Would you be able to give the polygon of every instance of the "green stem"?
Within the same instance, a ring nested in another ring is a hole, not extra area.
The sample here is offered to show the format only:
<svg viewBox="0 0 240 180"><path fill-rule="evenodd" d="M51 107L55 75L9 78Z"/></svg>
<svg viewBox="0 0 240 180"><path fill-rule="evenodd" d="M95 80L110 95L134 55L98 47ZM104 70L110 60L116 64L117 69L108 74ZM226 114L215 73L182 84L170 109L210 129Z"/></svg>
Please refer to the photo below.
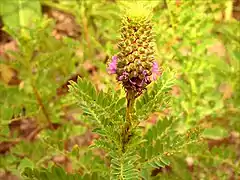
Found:
<svg viewBox="0 0 240 180"><path fill-rule="evenodd" d="M168 0L165 1L167 8L170 19L170 22L172 26L172 29L175 30L175 25L176 27L174 20L174 18L171 11L170 6L170 2L168 2Z"/></svg>
<svg viewBox="0 0 240 180"><path fill-rule="evenodd" d="M36 84L36 81L32 73L32 67L31 63L34 58L35 54L34 51L33 51L30 57L27 62L28 73L31 81L31 85L33 90L33 93L41 110L42 110L42 112L46 119L48 123L48 126L53 130L54 128L52 122L51 122L49 114L44 104L41 96L35 84Z"/></svg>
<svg viewBox="0 0 240 180"><path fill-rule="evenodd" d="M131 91L130 90L127 94L126 99L127 97L127 101L126 116L126 121L128 124L132 124L132 114L134 110L135 97L135 93Z"/></svg>
<svg viewBox="0 0 240 180"><path fill-rule="evenodd" d="M132 115L134 112L135 95L135 92L133 91L128 91L126 97L127 101L126 114L126 119L122 132L122 152L124 153L126 149L126 146L129 141L129 138L130 136L133 123Z"/></svg>
<svg viewBox="0 0 240 180"><path fill-rule="evenodd" d="M225 10L225 21L230 21L232 17L233 5L233 1L229 0L225 2L226 9Z"/></svg>
<svg viewBox="0 0 240 180"><path fill-rule="evenodd" d="M48 123L49 127L53 130L54 128L49 116L48 112L44 104L43 103L42 99L39 92L35 86L33 82L32 85L32 86L34 94L36 98L37 102L41 109L43 113L43 114L45 117Z"/></svg>

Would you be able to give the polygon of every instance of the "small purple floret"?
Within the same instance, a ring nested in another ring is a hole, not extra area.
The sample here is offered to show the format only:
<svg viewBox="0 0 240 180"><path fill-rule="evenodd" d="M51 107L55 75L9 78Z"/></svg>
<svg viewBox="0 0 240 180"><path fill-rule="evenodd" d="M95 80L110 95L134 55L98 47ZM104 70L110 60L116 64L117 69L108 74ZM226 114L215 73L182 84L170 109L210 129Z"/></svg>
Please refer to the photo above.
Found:
<svg viewBox="0 0 240 180"><path fill-rule="evenodd" d="M152 68L152 72L153 80L156 80L158 76L160 76L161 73L160 73L158 65L156 61L154 61L153 64Z"/></svg>
<svg viewBox="0 0 240 180"><path fill-rule="evenodd" d="M117 70L117 56L113 56L112 59L112 61L109 65L107 69L108 73L111 74L115 74Z"/></svg>
<svg viewBox="0 0 240 180"><path fill-rule="evenodd" d="M144 71L142 72L145 77L147 75L147 71L146 70L142 70Z"/></svg>
<svg viewBox="0 0 240 180"><path fill-rule="evenodd" d="M121 76L119 76L118 80L121 81L127 80L129 76L130 75L126 72L123 72Z"/></svg>

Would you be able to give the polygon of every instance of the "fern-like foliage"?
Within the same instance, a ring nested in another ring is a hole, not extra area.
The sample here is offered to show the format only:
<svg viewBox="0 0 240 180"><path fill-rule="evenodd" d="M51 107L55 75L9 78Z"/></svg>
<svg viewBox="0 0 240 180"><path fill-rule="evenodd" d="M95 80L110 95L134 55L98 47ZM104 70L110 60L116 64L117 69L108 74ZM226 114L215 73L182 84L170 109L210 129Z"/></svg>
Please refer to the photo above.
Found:
<svg viewBox="0 0 240 180"><path fill-rule="evenodd" d="M136 114L138 118L139 122L145 120L149 117L150 113L162 111L166 108L168 107L171 97L169 93L173 85L175 80L174 73L167 71L162 74L162 75L153 86L149 91L147 91L137 100L136 105Z"/></svg>
<svg viewBox="0 0 240 180"><path fill-rule="evenodd" d="M147 133L144 137L145 141L139 151L143 165L142 175L146 180L149 175L150 171L149 170L153 168L159 168L171 165L170 161L171 157L179 153L189 145L197 143L200 139L200 130L195 128L191 129L184 133L178 133L177 128L178 121L173 118L166 118L168 119L159 120L156 125L149 129Z"/></svg>
<svg viewBox="0 0 240 180"><path fill-rule="evenodd" d="M112 158L111 163L111 170L110 175L111 173L111 179L113 180L117 179L122 180L132 180L139 179L139 171L137 168L137 161L139 160L139 156L132 152L128 153L125 153L118 157L112 154L111 153Z"/></svg>
<svg viewBox="0 0 240 180"><path fill-rule="evenodd" d="M132 179L140 179L140 173L143 167L145 168L151 165L155 167L164 166L169 164L165 154L161 150L161 142L158 140L156 147L154 142L148 138L156 138L171 127L172 121L168 120L164 121L156 127L153 127L147 134L145 138L142 137L142 130L139 126L134 126L130 129L126 129L125 116L125 110L126 106L125 102L125 98L120 98L118 92L105 93L101 91L97 92L93 85L85 79L80 79L80 77L76 83L72 81L69 87L70 91L74 98L75 103L79 104L83 112L83 116L84 116L91 121L96 122L96 128L92 131L100 136L100 138L94 141L90 148L101 148L107 152L111 162L110 171L111 179L129 180ZM149 92L146 92L137 102L134 117L138 117L132 121L137 123L138 125L140 121L147 119L150 113L162 111L168 105L170 97L169 92L174 82L174 74L166 71L159 80L154 83L152 87L149 87ZM143 145L148 148L147 155L140 153L139 148ZM155 148L155 153L151 154L150 151ZM152 131L157 137L153 136ZM142 162L138 160L143 159ZM159 164L163 161L162 165ZM160 154L156 153L159 151Z"/></svg>
<svg viewBox="0 0 240 180"><path fill-rule="evenodd" d="M99 174L94 173L90 175L90 174L81 175L79 174L69 174L65 172L65 170L60 167L54 166L52 168L48 169L43 168L39 169L34 169L26 168L22 175L24 180L53 180L51 179L64 180L100 180L105 179L104 177L97 175Z"/></svg>
<svg viewBox="0 0 240 180"><path fill-rule="evenodd" d="M118 97L113 94L107 93L102 92L104 91L97 92L94 86L88 81L87 80L78 78L78 79L77 83L72 81L70 82L72 86L69 86L70 91L74 96L77 103L79 104L83 111L84 115L88 117L90 119L88 120L93 120L99 124L97 125L101 125L106 126L113 123L112 121L118 119L122 119L121 115L124 110L125 100L124 98L119 99Z"/></svg>

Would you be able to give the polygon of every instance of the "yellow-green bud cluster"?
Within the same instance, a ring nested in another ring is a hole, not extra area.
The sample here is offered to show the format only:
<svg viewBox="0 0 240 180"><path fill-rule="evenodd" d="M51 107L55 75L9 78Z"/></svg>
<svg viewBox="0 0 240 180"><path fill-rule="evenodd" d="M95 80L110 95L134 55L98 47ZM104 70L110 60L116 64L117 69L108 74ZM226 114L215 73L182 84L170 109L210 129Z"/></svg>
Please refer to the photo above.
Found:
<svg viewBox="0 0 240 180"><path fill-rule="evenodd" d="M149 77L152 73L152 64L154 60L154 52L155 54L154 47L152 29L152 25L149 20L144 19L138 20L140 19L130 19L129 17L125 17L122 22L121 35L121 39L118 45L120 51L117 55L118 59L117 68L117 74L120 75L124 72L130 73L130 78L138 75L143 76L142 73L144 69Z"/></svg>

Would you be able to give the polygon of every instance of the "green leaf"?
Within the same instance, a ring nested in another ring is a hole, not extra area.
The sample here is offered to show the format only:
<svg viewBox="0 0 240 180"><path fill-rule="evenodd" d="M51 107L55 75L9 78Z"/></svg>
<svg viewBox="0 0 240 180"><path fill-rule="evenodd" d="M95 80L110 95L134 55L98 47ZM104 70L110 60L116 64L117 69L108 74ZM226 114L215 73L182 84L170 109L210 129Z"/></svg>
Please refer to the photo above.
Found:
<svg viewBox="0 0 240 180"><path fill-rule="evenodd" d="M169 165L170 163L170 162L165 156L161 156L163 157L160 157L160 159L165 165Z"/></svg>
<svg viewBox="0 0 240 180"><path fill-rule="evenodd" d="M240 51L233 51L233 54L235 58L239 61L240 61Z"/></svg>
<svg viewBox="0 0 240 180"><path fill-rule="evenodd" d="M71 154L72 156L77 157L79 154L80 150L78 145L74 145L72 149Z"/></svg>
<svg viewBox="0 0 240 180"><path fill-rule="evenodd" d="M0 3L0 8L1 6L0 13L1 17L2 15L3 22L5 26L8 26L14 29L18 29L22 27L27 27L32 23L34 22L32 21L41 17L41 5L39 1L37 0L1 0Z"/></svg>
<svg viewBox="0 0 240 180"><path fill-rule="evenodd" d="M23 158L25 159L22 159L18 167L18 169L21 173L25 168L29 167L27 168L33 168L34 167L34 163L29 159L27 158Z"/></svg>
<svg viewBox="0 0 240 180"><path fill-rule="evenodd" d="M24 172L22 173L23 179L30 180L49 180L53 179L60 180L81 180L86 179L81 176L77 174L66 174L64 169L63 169L60 167L53 166L51 169L39 168L37 169L25 168Z"/></svg>
<svg viewBox="0 0 240 180"><path fill-rule="evenodd" d="M166 166L165 163L161 162L163 161L156 161L158 160L150 162L149 161L149 165L150 165L155 168L165 167Z"/></svg>
<svg viewBox="0 0 240 180"><path fill-rule="evenodd" d="M117 109L119 109L123 107L126 102L126 98L124 97L120 99L119 99L116 104L115 107Z"/></svg>
<svg viewBox="0 0 240 180"><path fill-rule="evenodd" d="M224 138L228 136L228 134L227 130L221 127L217 126L218 127L208 128L203 131L202 137L203 136L205 138L213 139L216 140Z"/></svg>
<svg viewBox="0 0 240 180"><path fill-rule="evenodd" d="M110 165L111 171L111 179L116 180L114 179L118 179L129 180L138 179L139 175L139 172L137 168L136 167L136 161L140 158L136 155L130 154L129 153L125 153L120 157L114 157L111 161L111 167Z"/></svg>
<svg viewBox="0 0 240 180"><path fill-rule="evenodd" d="M105 136L106 134L106 133L103 129L99 128L96 128L91 131L94 133L96 133L102 136Z"/></svg>
<svg viewBox="0 0 240 180"><path fill-rule="evenodd" d="M160 78L154 83L152 88L151 88L147 91L137 100L136 105L136 114L138 117L139 121L145 120L150 116L148 115L154 112L158 112L164 110L167 106L169 102L171 97L170 97L169 93L175 81L174 73L173 73L168 70L169 71L164 72Z"/></svg>
<svg viewBox="0 0 240 180"><path fill-rule="evenodd" d="M115 120L119 116L120 116L122 111L119 111L124 107L125 103L125 99L117 99L109 93L104 93L103 91L97 92L94 86L90 82L85 79L78 78L78 79L77 83L73 81L70 81L70 84L69 89L72 94L75 98L77 104L78 103L79 104L83 111L85 116L87 116L98 123L100 125L106 126L106 125Z"/></svg>

